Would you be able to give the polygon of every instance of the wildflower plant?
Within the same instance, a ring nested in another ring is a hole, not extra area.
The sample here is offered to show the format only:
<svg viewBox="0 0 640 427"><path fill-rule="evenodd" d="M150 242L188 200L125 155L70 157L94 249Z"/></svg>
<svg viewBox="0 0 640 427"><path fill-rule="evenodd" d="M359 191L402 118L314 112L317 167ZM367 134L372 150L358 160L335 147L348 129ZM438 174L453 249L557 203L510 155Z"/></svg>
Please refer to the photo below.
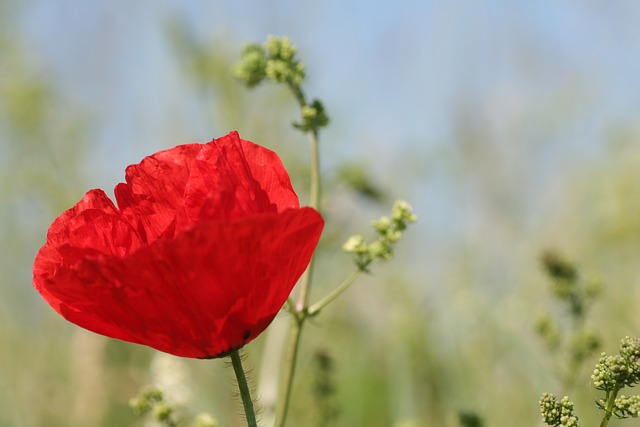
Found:
<svg viewBox="0 0 640 427"><path fill-rule="evenodd" d="M230 357L248 426L257 427L256 412L242 363L240 349L264 332L285 303L291 315L290 333L282 365L274 427L285 426L303 325L342 293L377 261L393 259L395 245L416 217L407 202L395 202L391 214L372 222L376 237L367 243L361 236L351 236L342 249L354 257L356 270L331 292L313 304L308 297L313 278L314 252L324 225L320 204L319 131L330 122L321 100L308 101L302 89L306 69L297 57L297 48L285 37L269 37L263 45L246 45L234 74L251 89L265 80L288 87L300 108L300 118L292 125L308 136L310 151L310 199L307 207L301 207L288 175L276 153L244 139L235 132L203 144L183 144L151 155L126 169L124 182L114 187L115 203L100 189L89 190L83 198L54 221L33 265L34 286L54 310L71 322L102 335L147 346L180 357L205 359ZM189 426L216 427L218 420L204 413L188 421L184 402L174 401L166 390L153 385L129 402L136 413L148 415L158 424L165 427ZM320 425L330 425L339 412L335 403L331 359L325 355L317 359L319 375L315 390L324 417Z"/></svg>
<svg viewBox="0 0 640 427"><path fill-rule="evenodd" d="M321 212L321 190L319 140L319 131L329 124L329 117L322 102L318 98L309 101L302 88L302 84L306 76L305 67L297 58L297 49L288 38L269 36L263 45L254 43L246 45L242 52L240 61L234 69L235 76L249 88L253 88L263 81L284 85L290 91L300 108L300 119L292 123L293 127L306 134L309 141L310 175L309 205ZM287 416L303 327L309 318L318 315L323 308L334 300L353 284L362 272L375 260L392 258L394 245L399 239L407 224L417 219L411 208L406 202L397 202L394 206L391 218L381 219L376 227L379 237L368 245L366 250L362 251L360 247L353 247L353 236L342 249L355 255L357 269L330 293L313 304L308 300L313 278L314 256L299 284L296 298L287 299L287 306L292 316L286 350L282 363L278 397L275 412L273 427L284 427Z"/></svg>
<svg viewBox="0 0 640 427"><path fill-rule="evenodd" d="M598 280L586 280L582 278L576 266L571 262L556 252L548 251L541 256L542 266L550 281L550 293L559 309L558 316L552 316L550 312L540 313L535 325L536 331L548 348L555 356L557 374L564 390L570 391L587 361L596 354L601 344L601 336L596 330L588 325L588 315L593 305L601 295L602 285Z"/></svg>
<svg viewBox="0 0 640 427"><path fill-rule="evenodd" d="M587 312L602 291L599 281L583 282L579 277L578 271L574 265L554 252L547 252L542 257L543 265L552 282L551 291L556 300L562 302L569 320L569 328L560 329L559 322L548 315L541 317L537 324L537 330L551 351L558 352L564 349L565 361L559 374L564 389L570 389L575 383L584 363L600 346L601 339L598 333L586 327ZM640 396L618 394L625 388L631 388L640 382L640 340L626 337L620 343L618 354L610 355L602 352L591 376L591 382L594 389L604 392L604 396L596 399L596 404L603 412L600 427L606 427L612 417L622 418L637 418L640 412ZM578 417L574 412L574 404L567 395L559 400L553 393L543 393L539 402L542 418L547 425L557 427L576 427L580 426Z"/></svg>
<svg viewBox="0 0 640 427"><path fill-rule="evenodd" d="M618 354L610 355L603 353L597 363L591 376L593 388L604 392L604 396L596 400L596 404L604 413L599 427L606 427L613 416L619 419L630 418L637 418L640 413L640 395L624 395L619 393L625 388L632 388L640 382L640 339L625 337L620 344ZM543 419L549 426L578 426L578 419L573 413L573 404L566 395L559 403L553 394L544 393L540 401L540 406Z"/></svg>

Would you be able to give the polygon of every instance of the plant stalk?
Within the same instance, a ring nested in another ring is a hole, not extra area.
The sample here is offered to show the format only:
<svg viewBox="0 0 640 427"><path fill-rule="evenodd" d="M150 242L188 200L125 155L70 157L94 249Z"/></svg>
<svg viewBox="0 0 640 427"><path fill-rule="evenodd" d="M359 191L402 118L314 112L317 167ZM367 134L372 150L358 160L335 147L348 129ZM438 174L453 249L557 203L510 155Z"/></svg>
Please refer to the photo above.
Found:
<svg viewBox="0 0 640 427"><path fill-rule="evenodd" d="M607 399L605 409L605 413L603 418L600 424L600 427L605 427L607 426L612 415L612 411L619 388L616 387L612 390Z"/></svg>
<svg viewBox="0 0 640 427"><path fill-rule="evenodd" d="M286 420L294 377L302 329L304 322L308 316L308 307L309 291L311 286L315 261L315 254L311 260L301 279L300 287L294 308L289 334L287 348L279 384L278 399L276 406L274 427L283 427ZM318 130L308 131L310 151L310 196L309 205L319 212L321 183L320 176L320 166L319 153ZM291 89L302 108L307 104L300 87L291 85Z"/></svg>
<svg viewBox="0 0 640 427"><path fill-rule="evenodd" d="M274 427L283 427L285 423L290 401L292 387L297 359L303 320L294 312L288 338L288 346L279 382L279 387L275 415Z"/></svg>
<svg viewBox="0 0 640 427"><path fill-rule="evenodd" d="M353 273L344 281L340 285L327 295L316 303L310 306L307 311L308 316L314 316L327 305L333 301L354 283L357 278L362 274L362 270L358 269Z"/></svg>
<svg viewBox="0 0 640 427"><path fill-rule="evenodd" d="M239 350L235 350L230 355L231 360L238 384L240 394L248 427L257 427L255 412L253 407L253 403L243 367Z"/></svg>
<svg viewBox="0 0 640 427"><path fill-rule="evenodd" d="M320 199L320 170L318 142L318 138L317 131L309 132L310 158L310 195L309 206L319 211ZM308 296L313 274L313 269L315 262L315 254L311 259L309 265L304 273L302 277L301 283L296 305L296 313L306 313L306 309L308 304Z"/></svg>

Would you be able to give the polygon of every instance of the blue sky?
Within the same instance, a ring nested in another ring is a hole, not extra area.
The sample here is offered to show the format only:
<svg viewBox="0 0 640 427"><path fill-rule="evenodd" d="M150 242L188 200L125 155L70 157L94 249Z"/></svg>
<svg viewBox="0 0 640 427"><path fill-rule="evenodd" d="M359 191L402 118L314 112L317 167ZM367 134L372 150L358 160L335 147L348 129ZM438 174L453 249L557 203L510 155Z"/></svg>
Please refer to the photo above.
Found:
<svg viewBox="0 0 640 427"><path fill-rule="evenodd" d="M189 122L188 111L179 111L187 92L177 59L166 38L166 24L176 17L183 18L202 40L223 39L236 51L245 42L262 41L270 34L291 36L309 70L308 94L323 98L332 116L334 125L325 134L324 144L340 157L362 159L382 177L394 176L396 197L407 197L420 212L428 212L428 220L421 224L422 233L446 238L453 233L477 233L496 207L496 202L485 198L486 187L495 182L513 181L512 193L526 193L514 208L529 212L516 226L534 226L551 187L569 171L589 163L607 148L607 136L618 127L631 127L640 113L640 34L637 30L640 7L639 1L581 2L481 0L421 1L247 1L217 1L140 0L135 2L62 0L32 0L21 5L21 24L33 63L53 77L67 98L89 112L99 131L93 155L95 180L89 185L110 188L121 179L124 167L153 151L193 140L203 141L228 131L224 123L213 123L209 127ZM491 143L477 148L488 168L474 171L474 160L460 160L460 119L471 125L471 144Z"/></svg>
<svg viewBox="0 0 640 427"><path fill-rule="evenodd" d="M127 110L129 114L149 108L150 101L168 102L163 98L150 99L144 95L151 91L172 96L176 60L165 41L165 23L177 15L186 18L201 38L224 37L233 45L262 40L269 34L287 34L298 44L310 71L310 90L323 96L357 126L366 118L367 126L385 130L375 134L402 133L425 141L446 134L451 107L462 98L476 99L479 104L491 103L491 97L502 90L525 101L575 84L598 99L599 108L617 115L636 114L640 103L632 94L640 90L640 62L636 60L640 44L640 34L635 30L640 7L636 2L549 2L469 1L426 2L335 1L317 2L273 1L259 3L248 1L153 1L121 2L65 0L53 1L33 0L23 9L33 53L42 66L58 75L70 91L99 105L105 100L107 112ZM117 126L120 119L105 113L105 118Z"/></svg>

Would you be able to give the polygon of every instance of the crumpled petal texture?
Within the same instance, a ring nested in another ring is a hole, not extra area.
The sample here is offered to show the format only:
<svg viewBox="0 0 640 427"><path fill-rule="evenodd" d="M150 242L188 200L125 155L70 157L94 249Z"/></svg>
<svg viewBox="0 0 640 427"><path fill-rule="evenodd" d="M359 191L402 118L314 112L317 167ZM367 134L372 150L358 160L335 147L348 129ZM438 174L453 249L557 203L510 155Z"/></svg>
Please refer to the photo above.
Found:
<svg viewBox="0 0 640 427"><path fill-rule="evenodd" d="M76 205L59 216L50 227L46 243L37 254L34 265L34 286L54 309L66 319L82 327L107 336L152 347L178 356L200 358L218 357L251 341L270 324L308 264L322 232L323 220L313 208L301 208L286 171L276 154L251 142L240 139L237 133L233 133L205 144L190 144L159 152L126 169L125 182L115 187L116 206L102 190L91 190Z"/></svg>

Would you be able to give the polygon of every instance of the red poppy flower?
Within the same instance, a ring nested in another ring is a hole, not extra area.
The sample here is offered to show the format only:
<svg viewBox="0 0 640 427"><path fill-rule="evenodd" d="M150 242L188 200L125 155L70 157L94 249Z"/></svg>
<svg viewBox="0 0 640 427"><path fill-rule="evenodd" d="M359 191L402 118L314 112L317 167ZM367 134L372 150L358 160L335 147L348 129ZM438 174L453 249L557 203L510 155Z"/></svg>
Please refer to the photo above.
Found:
<svg viewBox="0 0 640 427"><path fill-rule="evenodd" d="M322 231L323 219L313 208L301 208L286 171L276 153L244 140L235 132L205 144L188 144L159 152L126 169L126 182L115 187L117 206L100 190L91 190L76 205L59 216L50 227L46 243L37 254L34 265L34 285L46 301L66 319L82 327L107 336L152 347L179 356L201 358L218 357L251 341L270 324L308 264Z"/></svg>

